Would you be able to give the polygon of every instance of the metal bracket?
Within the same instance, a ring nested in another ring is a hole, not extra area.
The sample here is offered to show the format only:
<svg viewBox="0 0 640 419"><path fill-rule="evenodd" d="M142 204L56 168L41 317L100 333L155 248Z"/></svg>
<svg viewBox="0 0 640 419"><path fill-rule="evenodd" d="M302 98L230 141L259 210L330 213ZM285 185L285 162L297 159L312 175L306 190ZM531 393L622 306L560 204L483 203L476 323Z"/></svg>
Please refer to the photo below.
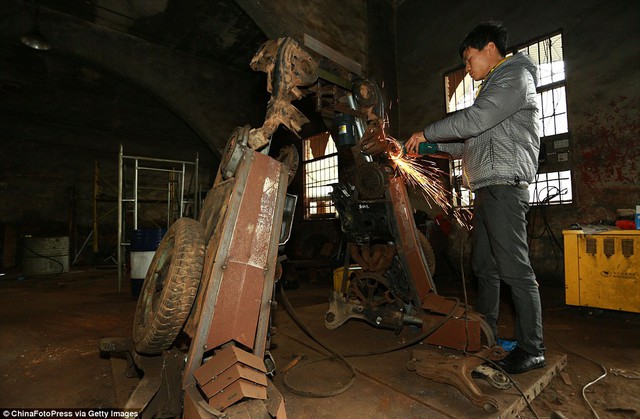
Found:
<svg viewBox="0 0 640 419"><path fill-rule="evenodd" d="M412 359L407 364L408 369L414 371L419 375L437 382L453 385L476 406L481 407L488 413L496 413L499 407L497 400L484 394L474 382L471 373L487 359L494 361L500 360L506 356L506 352L501 346L494 346L482 350L471 356L465 357L452 357L448 358L439 353L433 351L419 350L413 351Z"/></svg>

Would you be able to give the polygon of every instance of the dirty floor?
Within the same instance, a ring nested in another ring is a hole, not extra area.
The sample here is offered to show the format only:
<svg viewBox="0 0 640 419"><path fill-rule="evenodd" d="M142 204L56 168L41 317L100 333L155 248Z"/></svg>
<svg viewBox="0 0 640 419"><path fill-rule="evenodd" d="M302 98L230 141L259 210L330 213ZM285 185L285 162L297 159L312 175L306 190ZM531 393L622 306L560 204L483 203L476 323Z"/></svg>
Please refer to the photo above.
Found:
<svg viewBox="0 0 640 419"><path fill-rule="evenodd" d="M57 276L25 278L10 273L0 277L0 333L4 346L0 354L0 408L103 408L120 406L131 383L113 375L113 361L100 355L97 341L106 336L130 336L135 305L126 280L119 294L115 270L99 270L87 268ZM593 416L583 396L583 387L607 372L606 377L587 387L584 394L600 418L640 418L640 315L636 314L564 306L563 288L543 287L545 339L550 361L566 354L567 364L531 403L540 418L561 414L568 418L587 418ZM276 375L275 382L285 397L290 418L420 417L487 417L449 385L430 383L403 368L413 348L384 357L357 358L353 363L360 374L350 389L335 397L322 399L302 397L292 393L284 386L282 374ZM335 331L323 330L321 317L331 283L320 275L314 283L300 282L298 288L288 290L287 295L296 311L318 335L341 350L398 343L407 336L374 329L363 323L352 321ZM297 355L305 356L305 361L320 357L322 351L298 328L280 304L274 317L273 353L280 369ZM350 380L344 369L331 363L317 363L290 372L288 385L318 391L330 390ZM505 304L500 334L504 337L510 336L509 305ZM450 282L440 293L449 296L459 291ZM536 417L532 411L526 408L517 415L523 418ZM526 384L526 374L515 379ZM314 375L323 379L309 380Z"/></svg>

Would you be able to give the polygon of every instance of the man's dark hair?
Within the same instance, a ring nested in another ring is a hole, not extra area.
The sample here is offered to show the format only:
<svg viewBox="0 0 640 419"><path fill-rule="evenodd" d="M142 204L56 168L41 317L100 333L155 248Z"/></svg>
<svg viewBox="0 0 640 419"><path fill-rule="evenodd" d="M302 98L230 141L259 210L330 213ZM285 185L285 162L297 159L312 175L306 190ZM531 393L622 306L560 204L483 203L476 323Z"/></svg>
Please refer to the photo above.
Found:
<svg viewBox="0 0 640 419"><path fill-rule="evenodd" d="M470 47L481 51L489 42L493 42L502 56L506 56L507 38L508 36L506 28L499 22L487 22L485 23L481 23L468 33L460 45L459 50L460 57L463 57L464 51Z"/></svg>

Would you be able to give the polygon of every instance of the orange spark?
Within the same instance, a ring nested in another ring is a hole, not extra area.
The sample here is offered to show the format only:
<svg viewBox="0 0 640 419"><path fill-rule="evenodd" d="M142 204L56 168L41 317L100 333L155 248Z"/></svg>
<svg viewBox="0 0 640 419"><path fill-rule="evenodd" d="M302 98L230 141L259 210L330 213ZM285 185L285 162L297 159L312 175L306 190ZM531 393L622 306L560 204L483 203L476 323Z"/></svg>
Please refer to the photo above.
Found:
<svg viewBox="0 0 640 419"><path fill-rule="evenodd" d="M405 182L420 189L427 203L431 206L431 201L435 202L446 214L452 212L459 224L468 228L468 218L466 214L462 213L460 209L452 207L450 197L451 193L444 185L442 180L446 173L439 169L434 162L421 160L407 155L398 141L390 136L385 137L390 144L389 151L389 156L396 165Z"/></svg>

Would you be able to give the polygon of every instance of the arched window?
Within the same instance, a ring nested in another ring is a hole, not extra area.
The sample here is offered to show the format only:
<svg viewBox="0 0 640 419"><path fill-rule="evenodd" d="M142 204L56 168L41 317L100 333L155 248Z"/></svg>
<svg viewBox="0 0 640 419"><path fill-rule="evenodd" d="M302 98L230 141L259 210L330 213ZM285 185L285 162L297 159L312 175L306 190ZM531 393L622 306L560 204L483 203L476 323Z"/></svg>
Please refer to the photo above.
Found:
<svg viewBox="0 0 640 419"><path fill-rule="evenodd" d="M304 219L320 219L335 218L336 212L332 199L329 194L333 190L331 185L338 182L338 163L337 150L334 141L328 132L326 132L304 139L303 144L303 156L304 196L303 200L304 204Z"/></svg>

